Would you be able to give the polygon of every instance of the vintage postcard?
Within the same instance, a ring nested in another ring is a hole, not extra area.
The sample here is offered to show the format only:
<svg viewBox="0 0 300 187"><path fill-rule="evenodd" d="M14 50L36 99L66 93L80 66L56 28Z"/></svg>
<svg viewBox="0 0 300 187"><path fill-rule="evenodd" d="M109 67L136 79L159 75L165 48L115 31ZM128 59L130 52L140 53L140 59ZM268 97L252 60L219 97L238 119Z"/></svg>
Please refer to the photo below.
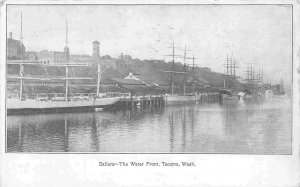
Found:
<svg viewBox="0 0 300 187"><path fill-rule="evenodd" d="M83 2L71 1L3 1L1 5L1 121L1 167L0 184L4 186L97 186L101 185L110 186L300 186L299 137L299 34L299 13L300 3L296 1L264 1L257 3L246 1L208 1L199 3L194 1L157 2L133 1L124 2L118 1Z"/></svg>

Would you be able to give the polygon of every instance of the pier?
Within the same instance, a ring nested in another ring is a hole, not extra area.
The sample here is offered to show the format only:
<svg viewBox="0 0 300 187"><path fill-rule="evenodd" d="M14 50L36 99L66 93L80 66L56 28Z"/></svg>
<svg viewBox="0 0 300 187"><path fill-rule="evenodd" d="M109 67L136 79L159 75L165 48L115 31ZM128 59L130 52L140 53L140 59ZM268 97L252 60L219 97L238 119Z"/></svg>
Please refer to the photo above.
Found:
<svg viewBox="0 0 300 187"><path fill-rule="evenodd" d="M167 105L164 95L152 95L136 96L132 96L128 93L124 94L123 94L122 98L115 105L116 108L121 109L129 109L133 110L137 108L143 109L146 108L156 108L163 107ZM201 96L199 100L195 102L195 104L212 103L216 103L220 101L220 94L218 93L202 93ZM192 104L190 103L181 103L181 105L188 104Z"/></svg>
<svg viewBox="0 0 300 187"><path fill-rule="evenodd" d="M220 94L218 93L203 93L202 95L201 93L200 103L213 103L220 102Z"/></svg>
<svg viewBox="0 0 300 187"><path fill-rule="evenodd" d="M124 94L120 101L117 104L116 102L116 106L119 108L128 109L142 108L152 108L163 107L165 104L163 95L155 95L137 96L132 96L129 94Z"/></svg>

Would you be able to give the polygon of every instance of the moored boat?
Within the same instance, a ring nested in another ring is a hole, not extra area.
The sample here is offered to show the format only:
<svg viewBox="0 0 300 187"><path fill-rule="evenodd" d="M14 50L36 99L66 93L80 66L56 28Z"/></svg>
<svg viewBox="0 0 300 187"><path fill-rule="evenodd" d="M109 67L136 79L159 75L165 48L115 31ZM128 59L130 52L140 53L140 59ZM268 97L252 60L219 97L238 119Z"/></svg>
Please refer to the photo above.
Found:
<svg viewBox="0 0 300 187"><path fill-rule="evenodd" d="M69 112L74 111L81 111L85 110L91 111L96 109L97 108L106 108L114 104L119 101L122 97L93 97L95 98L85 99L71 99L67 101L61 100L43 99L42 100L38 98L34 99L27 99L19 100L21 99L11 98L7 99L6 105L7 107L7 113L10 114L30 113L43 112L47 113L48 112L58 112L65 111Z"/></svg>

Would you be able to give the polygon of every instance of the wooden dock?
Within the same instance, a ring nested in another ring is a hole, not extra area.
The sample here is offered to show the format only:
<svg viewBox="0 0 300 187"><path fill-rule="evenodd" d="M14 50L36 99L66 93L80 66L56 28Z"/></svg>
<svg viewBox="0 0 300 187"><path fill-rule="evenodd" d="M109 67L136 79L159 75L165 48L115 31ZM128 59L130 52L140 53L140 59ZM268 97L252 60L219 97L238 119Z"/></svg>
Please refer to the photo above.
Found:
<svg viewBox="0 0 300 187"><path fill-rule="evenodd" d="M218 93L203 93L202 95L201 93L200 103L213 103L220 102L220 94Z"/></svg>
<svg viewBox="0 0 300 187"><path fill-rule="evenodd" d="M164 106L164 97L161 95L151 95L146 96L142 96L124 97L117 103L117 107L126 108L126 109L145 108L155 108Z"/></svg>
<svg viewBox="0 0 300 187"><path fill-rule="evenodd" d="M164 96L162 95L156 95L136 96L132 96L129 94L124 94L122 98L116 105L117 108L130 109L141 108L139 109L148 108L154 108L163 107L166 105ZM200 100L196 103L215 103L220 101L220 94L218 93L202 93L201 96Z"/></svg>

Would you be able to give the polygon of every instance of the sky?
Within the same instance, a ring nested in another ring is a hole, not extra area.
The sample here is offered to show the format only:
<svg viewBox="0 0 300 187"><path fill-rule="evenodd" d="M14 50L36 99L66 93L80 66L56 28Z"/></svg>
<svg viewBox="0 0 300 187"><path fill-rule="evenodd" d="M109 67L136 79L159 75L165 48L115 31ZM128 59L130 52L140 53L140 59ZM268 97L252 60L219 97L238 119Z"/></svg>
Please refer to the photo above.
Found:
<svg viewBox="0 0 300 187"><path fill-rule="evenodd" d="M195 63L202 67L209 67L213 71L223 73L227 54L234 57L238 63L237 75L246 78L246 68L250 62L256 69L263 68L265 81L272 80L272 83L279 83L279 79L283 79L285 84L291 85L292 73L292 10L290 6L278 5L9 5L7 9L7 33L12 32L15 39L20 39L20 16L22 11L23 23L23 41L27 51L33 51L50 50L63 51L66 39L66 20L68 20L68 40L71 54L92 54L92 42L96 40L100 42L100 54L116 57L122 53L130 55L134 58L145 59L157 59L171 61L171 58L166 56L172 54L171 44L173 40L175 45L175 54L183 56L185 45L188 50L187 57L195 56ZM181 58L176 60L182 62Z"/></svg>

